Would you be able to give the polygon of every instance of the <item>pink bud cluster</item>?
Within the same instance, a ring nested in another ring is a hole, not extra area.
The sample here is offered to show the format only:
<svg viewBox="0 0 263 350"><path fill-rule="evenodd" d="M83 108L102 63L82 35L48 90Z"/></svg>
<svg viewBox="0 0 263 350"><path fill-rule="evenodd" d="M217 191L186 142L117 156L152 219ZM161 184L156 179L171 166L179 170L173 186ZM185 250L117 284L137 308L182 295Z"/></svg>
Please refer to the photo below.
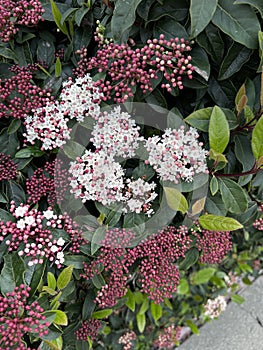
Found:
<svg viewBox="0 0 263 350"><path fill-rule="evenodd" d="M170 92L175 88L183 89L182 76L185 75L191 80L194 68L190 62L192 57L187 54L191 49L188 42L183 39L175 38L168 40L164 39L163 33L159 39L148 40L146 45L141 48L133 48L127 44L117 44L110 42L99 48L95 57L87 58L88 54L88 49L84 48L79 51L80 59L76 72L77 75L82 76L88 71L96 68L99 73L106 72L106 78L98 80L96 84L104 95L104 100L109 100L114 96L113 101L117 103L122 103L126 101L128 97L133 97L133 87L136 85L145 93L153 90L152 81L158 78L158 74L162 72L164 79L164 83L160 86Z"/></svg>
<svg viewBox="0 0 263 350"><path fill-rule="evenodd" d="M9 154L8 156L2 153L0 153L0 181L7 180L15 179L17 175L17 167L16 165L11 158L11 157Z"/></svg>
<svg viewBox="0 0 263 350"><path fill-rule="evenodd" d="M141 287L142 292L147 293L148 297L156 303L160 303L166 298L170 298L175 291L179 281L179 272L174 263L180 257L184 257L185 251L189 249L191 240L187 236L188 231L186 227L182 226L178 228L172 227L168 227L158 233L158 234L135 247L126 249L124 247L129 245L134 238L134 234L128 230L115 229L106 233L106 239L102 242L104 246L100 250L100 255L90 265L84 264L84 274L81 276L88 280L92 278L94 274L99 273L99 267L103 266L106 273L106 283L99 291L96 298L97 303L101 308L112 307L127 291L127 281L129 277L129 269L137 260L139 277L138 282ZM123 240L119 238L123 236Z"/></svg>
<svg viewBox="0 0 263 350"><path fill-rule="evenodd" d="M7 350L28 350L23 340L23 335L30 333L37 337L42 337L48 333L47 327L49 326L49 322L45 322L46 317L42 314L44 310L36 300L29 304L28 303L30 288L22 284L18 287L15 287L14 291L10 293L6 293L6 296L0 296L0 348Z"/></svg>
<svg viewBox="0 0 263 350"><path fill-rule="evenodd" d="M54 205L56 202L60 204L64 197L64 193L68 185L67 173L66 169L62 168L62 160L56 160L50 163L46 162L44 166L35 170L32 176L26 180L26 185L27 193L29 194L28 203L36 203L43 197L47 197L49 205Z"/></svg>
<svg viewBox="0 0 263 350"><path fill-rule="evenodd" d="M254 228L255 228L260 231L263 231L263 217L262 217L258 219L253 223Z"/></svg>
<svg viewBox="0 0 263 350"><path fill-rule="evenodd" d="M181 332L181 327L176 327L173 325L163 329L159 334L157 339L154 342L154 346L159 350L159 349L170 350L174 349L174 347L176 343L180 338Z"/></svg>
<svg viewBox="0 0 263 350"><path fill-rule="evenodd" d="M9 69L15 74L12 77L4 80L0 80L0 118L7 118L12 117L18 119L24 118L35 109L45 105L48 101L52 99L49 91L40 88L32 83L33 76L33 72L37 70L36 66L30 64L25 67L21 67L14 65Z"/></svg>
<svg viewBox="0 0 263 350"><path fill-rule="evenodd" d="M99 320L91 319L87 321L83 321L81 326L75 333L77 340L81 340L87 342L88 337L93 341L97 338L99 331L101 327L101 323Z"/></svg>
<svg viewBox="0 0 263 350"><path fill-rule="evenodd" d="M192 229L193 234L197 237L196 242L196 246L201 252L200 261L203 263L216 264L221 262L226 255L232 248L232 243L230 233L229 231L222 232L220 231L211 231L202 229L198 224L194 229Z"/></svg>
<svg viewBox="0 0 263 350"><path fill-rule="evenodd" d="M130 350L134 349L134 344L133 344L137 337L135 332L131 330L125 333L119 338L118 343L124 345L122 350Z"/></svg>
<svg viewBox="0 0 263 350"><path fill-rule="evenodd" d="M0 0L0 37L2 41L7 42L9 41L11 37L17 33L19 29L19 25L32 26L37 25L39 21L43 20L42 15L44 12L40 0L24 0L20 1L12 0Z"/></svg>
<svg viewBox="0 0 263 350"><path fill-rule="evenodd" d="M53 237L53 230L55 229L64 230L65 232L69 236L67 240L71 242L70 250L74 253L79 252L79 247L85 242L80 232L66 213L63 215L56 215L50 208L42 213L34 209L30 210L30 205L21 204L18 208L12 201L10 211L13 214L15 221L0 222L0 229L1 233L0 237L0 241L5 241L9 252L18 251L18 256L24 256L28 261L28 265L30 266L43 263L46 258L52 263L55 263L58 268L60 268L64 262L64 251L66 247L66 242L61 236L57 239Z"/></svg>

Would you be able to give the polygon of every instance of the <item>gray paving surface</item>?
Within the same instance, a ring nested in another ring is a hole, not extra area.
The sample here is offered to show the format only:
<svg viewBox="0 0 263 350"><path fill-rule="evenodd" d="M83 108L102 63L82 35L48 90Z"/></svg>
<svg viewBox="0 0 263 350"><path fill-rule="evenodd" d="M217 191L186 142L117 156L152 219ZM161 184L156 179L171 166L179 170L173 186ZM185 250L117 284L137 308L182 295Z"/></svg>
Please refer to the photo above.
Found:
<svg viewBox="0 0 263 350"><path fill-rule="evenodd" d="M230 303L224 313L216 320L208 323L201 327L199 336L193 335L188 338L177 350L263 350L263 277L259 277L252 285L247 287L241 294L246 300L243 304L239 305L233 302Z"/></svg>

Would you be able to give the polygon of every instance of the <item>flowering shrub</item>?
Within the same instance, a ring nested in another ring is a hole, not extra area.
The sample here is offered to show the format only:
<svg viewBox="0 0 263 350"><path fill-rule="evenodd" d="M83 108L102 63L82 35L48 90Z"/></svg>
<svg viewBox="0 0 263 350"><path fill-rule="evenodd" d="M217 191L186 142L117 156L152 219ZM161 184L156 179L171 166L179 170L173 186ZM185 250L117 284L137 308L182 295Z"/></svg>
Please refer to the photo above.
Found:
<svg viewBox="0 0 263 350"><path fill-rule="evenodd" d="M187 326L195 334L200 323L219 316L225 310L227 298L240 302L235 295L240 277L246 283L257 276L262 266L262 171L263 157L262 136L263 130L262 103L262 33L260 29L262 10L255 1L225 1L211 2L201 19L199 13L204 1L136 1L0 1L0 313L0 349L126 350L135 349L171 349L179 344Z"/></svg>

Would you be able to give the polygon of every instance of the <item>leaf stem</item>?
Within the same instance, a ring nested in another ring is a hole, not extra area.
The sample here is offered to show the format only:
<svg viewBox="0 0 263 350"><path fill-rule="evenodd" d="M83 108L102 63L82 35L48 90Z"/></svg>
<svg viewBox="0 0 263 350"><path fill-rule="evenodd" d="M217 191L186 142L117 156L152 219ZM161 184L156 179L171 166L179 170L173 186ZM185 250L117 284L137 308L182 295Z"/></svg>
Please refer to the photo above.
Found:
<svg viewBox="0 0 263 350"><path fill-rule="evenodd" d="M212 175L216 176L217 177L239 177L248 175L257 173L260 169L261 171L260 166L259 168L256 161L253 166L249 171L238 173L213 173Z"/></svg>

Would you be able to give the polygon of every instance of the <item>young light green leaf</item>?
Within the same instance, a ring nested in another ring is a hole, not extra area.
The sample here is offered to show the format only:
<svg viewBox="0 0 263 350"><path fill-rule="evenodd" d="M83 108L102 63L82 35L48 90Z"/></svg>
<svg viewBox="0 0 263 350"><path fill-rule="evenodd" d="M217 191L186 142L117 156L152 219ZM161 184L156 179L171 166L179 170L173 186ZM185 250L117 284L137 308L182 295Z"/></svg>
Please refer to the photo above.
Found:
<svg viewBox="0 0 263 350"><path fill-rule="evenodd" d="M143 314L148 310L149 306L149 300L147 299L145 299L142 304L139 310L138 314L141 314L139 315Z"/></svg>
<svg viewBox="0 0 263 350"><path fill-rule="evenodd" d="M169 207L175 211L179 211L183 213L184 214L187 212L188 208L188 204L186 199L183 194L179 193L181 192L176 189L171 187L164 187L164 190Z"/></svg>
<svg viewBox="0 0 263 350"><path fill-rule="evenodd" d="M199 330L197 326L190 320L186 320L185 322L188 327L190 328L193 333L194 334L198 335L199 334Z"/></svg>
<svg viewBox="0 0 263 350"><path fill-rule="evenodd" d="M61 62L59 57L57 57L55 65L55 75L57 78L61 76L62 71L62 67Z"/></svg>
<svg viewBox="0 0 263 350"><path fill-rule="evenodd" d="M241 304L246 300L241 296L236 294L235 294L231 296L231 300L236 303L240 305Z"/></svg>
<svg viewBox="0 0 263 350"><path fill-rule="evenodd" d="M239 102L243 95L246 95L246 89L245 84L243 84L238 91L236 95L235 101L236 109L237 107L237 106Z"/></svg>
<svg viewBox="0 0 263 350"><path fill-rule="evenodd" d="M57 286L59 290L63 289L67 286L71 279L73 270L73 265L70 265L63 270L58 277L57 282Z"/></svg>
<svg viewBox="0 0 263 350"><path fill-rule="evenodd" d="M131 290L129 288L125 296L126 299L127 297L126 305L133 313L135 310L135 298Z"/></svg>
<svg viewBox="0 0 263 350"><path fill-rule="evenodd" d="M192 113L186 118L183 120L186 122L193 127L194 127L202 131L206 132L208 131L209 121L213 109L212 107L208 107L206 108L200 109Z"/></svg>
<svg viewBox="0 0 263 350"><path fill-rule="evenodd" d="M140 333L143 333L144 330L146 325L146 318L144 313L142 314L137 314L136 316L137 326Z"/></svg>
<svg viewBox="0 0 263 350"><path fill-rule="evenodd" d="M196 215L200 213L204 208L206 200L206 197L203 197L199 199L194 202L191 208L191 215L195 216Z"/></svg>
<svg viewBox="0 0 263 350"><path fill-rule="evenodd" d="M152 301L150 307L151 313L152 315L155 322L156 322L162 317L163 311L161 305L157 304L156 304L153 302Z"/></svg>
<svg viewBox="0 0 263 350"><path fill-rule="evenodd" d="M190 7L191 29L191 37L194 38L205 29L205 28L211 20L215 12L217 5L218 1L216 0L191 0Z"/></svg>
<svg viewBox="0 0 263 350"><path fill-rule="evenodd" d="M200 224L204 229L212 231L232 231L243 228L243 226L236 220L232 218L210 214L208 214L200 216L198 220Z"/></svg>
<svg viewBox="0 0 263 350"><path fill-rule="evenodd" d="M252 150L256 160L263 156L263 116L261 116L254 128L252 134Z"/></svg>
<svg viewBox="0 0 263 350"><path fill-rule="evenodd" d="M53 273L49 272L48 273L47 275L48 287L54 290L56 289L56 285L57 285L56 279Z"/></svg>
<svg viewBox="0 0 263 350"><path fill-rule="evenodd" d="M209 131L209 138L210 148L219 153L223 153L227 146L230 138L230 134L229 125L228 123L225 115L221 108L217 106L216 105L213 109L210 119L208 133Z"/></svg>
<svg viewBox="0 0 263 350"><path fill-rule="evenodd" d="M219 187L218 182L215 176L213 176L210 181L210 190L212 195L214 196L217 192Z"/></svg>
<svg viewBox="0 0 263 350"><path fill-rule="evenodd" d="M92 314L92 318L97 319L101 319L106 318L112 314L113 310L111 309L105 309L97 311Z"/></svg>
<svg viewBox="0 0 263 350"><path fill-rule="evenodd" d="M187 294L189 290L189 286L188 282L185 278L181 278L179 283L177 287L177 293L181 295L183 295Z"/></svg>
<svg viewBox="0 0 263 350"><path fill-rule="evenodd" d="M217 269L213 268L209 267L211 268L206 268L193 273L191 276L191 283L195 285L204 284L202 283L207 283L214 274L215 274L216 270Z"/></svg>
<svg viewBox="0 0 263 350"><path fill-rule="evenodd" d="M66 313L60 310L51 310L48 312L54 312L56 316L55 315L54 323L58 325L67 326L68 324L68 319Z"/></svg>
<svg viewBox="0 0 263 350"><path fill-rule="evenodd" d="M57 26L61 31L63 33L68 36L69 35L68 32L67 27L65 23L61 24L62 15L61 15L60 11L57 6L55 2L52 0L50 0L50 1L55 22Z"/></svg>
<svg viewBox="0 0 263 350"><path fill-rule="evenodd" d="M231 212L232 213L238 214L242 213L246 211L248 207L248 202L245 191L243 189L239 184L232 180L227 178L220 178L220 190L222 197L222 199L227 210Z"/></svg>

